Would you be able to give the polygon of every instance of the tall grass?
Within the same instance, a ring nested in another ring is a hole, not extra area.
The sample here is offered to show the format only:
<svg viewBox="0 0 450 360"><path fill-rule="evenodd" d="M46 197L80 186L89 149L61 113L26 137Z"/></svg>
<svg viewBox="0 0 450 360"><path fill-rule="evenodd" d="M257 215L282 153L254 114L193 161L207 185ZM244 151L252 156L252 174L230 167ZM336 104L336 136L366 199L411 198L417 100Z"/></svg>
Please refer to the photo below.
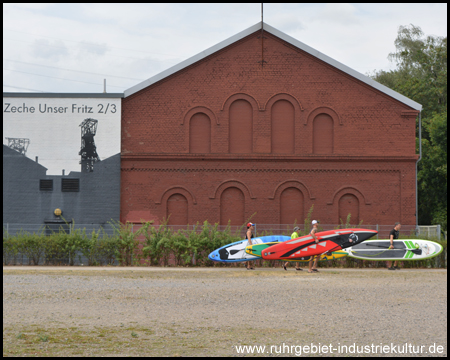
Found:
<svg viewBox="0 0 450 360"><path fill-rule="evenodd" d="M208 259L208 254L221 246L243 239L244 225L236 231L232 233L230 224L222 231L218 231L218 224L211 224L206 221L202 224L197 223L192 228L175 231L165 222L156 227L152 222L144 222L138 226L128 223L113 222L114 233L110 236L102 229L88 233L83 229L75 229L75 224L70 224L69 230L63 228L46 235L44 229L31 233L23 231L13 235L8 234L4 228L3 235L3 265L17 264L22 256L27 257L29 265L67 265L72 266L81 262L81 255L87 265L108 265L119 264L125 266L135 265L162 266L174 265L179 266L241 266L238 264L224 265L215 263ZM446 267L447 242L443 240L439 241L435 238L428 239L442 244L445 250L438 256L432 259L417 261L403 261L401 266L405 268L424 267ZM321 267L386 267L386 261L379 261L357 260L347 257L342 259L319 263ZM313 205L309 210L304 223L305 227L300 235L309 234ZM349 213L345 222L341 221L340 227L347 229L350 225L351 216ZM257 261L260 266L277 266L278 262ZM401 234L401 238L418 238L413 234ZM271 231L262 231L258 236L273 235ZM285 235L290 235L291 229L287 229ZM428 238L421 236L424 240Z"/></svg>

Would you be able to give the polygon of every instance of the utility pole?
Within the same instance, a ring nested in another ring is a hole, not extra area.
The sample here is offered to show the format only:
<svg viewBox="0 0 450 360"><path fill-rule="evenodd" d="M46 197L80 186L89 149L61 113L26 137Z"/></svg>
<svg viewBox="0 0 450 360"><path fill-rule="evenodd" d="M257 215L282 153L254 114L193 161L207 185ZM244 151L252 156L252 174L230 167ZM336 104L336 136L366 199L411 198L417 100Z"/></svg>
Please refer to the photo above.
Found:
<svg viewBox="0 0 450 360"><path fill-rule="evenodd" d="M260 34L261 42L261 61L260 61L262 68L264 64L264 63L268 63L264 60L264 44L263 27L263 3L261 3L261 36Z"/></svg>

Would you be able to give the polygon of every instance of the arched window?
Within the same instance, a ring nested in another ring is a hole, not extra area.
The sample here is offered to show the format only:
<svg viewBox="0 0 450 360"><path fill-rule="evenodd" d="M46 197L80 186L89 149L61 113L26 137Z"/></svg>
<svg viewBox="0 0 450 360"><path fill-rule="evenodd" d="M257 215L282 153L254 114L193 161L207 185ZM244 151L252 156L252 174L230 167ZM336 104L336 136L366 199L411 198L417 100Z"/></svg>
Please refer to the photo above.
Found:
<svg viewBox="0 0 450 360"><path fill-rule="evenodd" d="M280 224L304 224L304 215L303 211L304 207L304 200L303 193L298 189L293 187L289 187L284 190L281 194L280 199Z"/></svg>
<svg viewBox="0 0 450 360"><path fill-rule="evenodd" d="M272 153L277 154L294 154L295 134L295 120L294 122L295 111L293 106L288 100L280 100L275 102L271 109L271 135Z"/></svg>
<svg viewBox="0 0 450 360"><path fill-rule="evenodd" d="M229 220L231 220L231 225L235 225L239 226L243 224L245 220L245 198L243 192L239 189L235 187L230 187L222 192L220 200L220 225L227 225Z"/></svg>
<svg viewBox="0 0 450 360"><path fill-rule="evenodd" d="M313 125L313 154L332 154L334 147L333 140L334 142L333 119L328 115L323 113L318 115L314 118Z"/></svg>
<svg viewBox="0 0 450 360"><path fill-rule="evenodd" d="M189 125L189 153L211 153L211 123L210 119L206 114L202 113L197 113L192 116Z"/></svg>
<svg viewBox="0 0 450 360"><path fill-rule="evenodd" d="M185 225L189 223L188 216L188 202L185 196L177 193L170 196L167 201L167 218L169 218L168 225Z"/></svg>
<svg viewBox="0 0 450 360"><path fill-rule="evenodd" d="M338 221L339 225L342 221L345 225L347 217L349 213L351 214L350 223L353 225L357 225L359 222L359 200L355 195L346 193L339 200L338 206L339 208L339 217Z"/></svg>
<svg viewBox="0 0 450 360"><path fill-rule="evenodd" d="M251 104L245 100L236 100L231 105L229 109L229 153L252 153L253 149L253 110Z"/></svg>

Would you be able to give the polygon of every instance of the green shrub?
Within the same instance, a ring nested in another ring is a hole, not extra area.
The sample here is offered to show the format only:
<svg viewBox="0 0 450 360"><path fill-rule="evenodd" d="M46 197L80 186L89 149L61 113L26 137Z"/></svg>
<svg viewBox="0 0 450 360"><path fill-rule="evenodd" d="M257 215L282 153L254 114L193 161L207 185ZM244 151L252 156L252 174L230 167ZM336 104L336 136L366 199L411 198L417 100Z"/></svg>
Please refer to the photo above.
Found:
<svg viewBox="0 0 450 360"><path fill-rule="evenodd" d="M15 265L17 256L21 253L23 253L23 243L22 239L20 235L14 236L9 236L9 234L5 232L4 228L3 239L3 265L7 265L11 263Z"/></svg>
<svg viewBox="0 0 450 360"><path fill-rule="evenodd" d="M38 265L40 260L44 258L44 253L45 249L44 240L45 240L42 232L37 234L34 232L31 234L27 232L20 232L19 236L22 242L21 247L23 254L27 256L29 260L29 263L33 262L33 265Z"/></svg>
<svg viewBox="0 0 450 360"><path fill-rule="evenodd" d="M133 224L126 222L128 223L123 224L114 220L111 224L113 227L115 236L118 238L117 247L115 251L115 255L116 255L120 265L128 266L132 264L132 257L134 253L135 253L139 246L139 240L137 239L143 231L141 226L138 230L134 231Z"/></svg>
<svg viewBox="0 0 450 360"><path fill-rule="evenodd" d="M208 259L209 253L222 246L243 239L244 225L232 233L230 224L222 231L218 231L218 224L209 224L206 220L202 225L198 223L189 229L174 231L168 226L166 220L159 226L153 226L153 222L145 222L140 226L134 226L130 223L122 224L118 222L113 224L114 231L113 235L108 235L102 228L87 235L85 230L74 229L73 223L68 232L62 228L48 235L42 229L34 233L22 231L11 237L4 229L3 236L3 261L5 265L16 263L15 259L22 255L28 257L30 264L65 264L74 265L76 258L80 253L87 258L87 265L113 265L117 259L121 265L141 264L142 259L147 265L168 265L171 258L177 266L241 266L241 264L219 264ZM444 247L444 251L439 255L431 259L418 261L403 261L401 266L407 268L427 267L438 268L447 267L446 260L447 244L446 240L439 240L421 235L420 238L438 242ZM349 257L320 264L324 267L344 267L348 268L363 267L386 267L386 261L357 260ZM311 216L313 209L313 205L309 210L305 223L305 229L302 235L309 233ZM279 266L279 261L257 261L262 266ZM418 237L413 232L409 234L401 233L400 239L413 239ZM341 222L341 227L346 228L350 226L351 215L349 213L345 224ZM263 236L272 235L272 231L263 231L258 235ZM292 229L288 228L286 235L290 235Z"/></svg>

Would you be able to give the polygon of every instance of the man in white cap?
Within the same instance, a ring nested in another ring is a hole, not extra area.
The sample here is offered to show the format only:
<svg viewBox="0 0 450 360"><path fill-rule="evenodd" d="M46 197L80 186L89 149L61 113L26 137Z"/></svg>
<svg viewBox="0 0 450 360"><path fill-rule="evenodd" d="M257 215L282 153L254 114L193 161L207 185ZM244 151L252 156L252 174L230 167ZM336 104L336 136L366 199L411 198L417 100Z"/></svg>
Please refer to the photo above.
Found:
<svg viewBox="0 0 450 360"><path fill-rule="evenodd" d="M309 266L308 273L319 272L317 269L317 266L320 255L317 255L313 257L312 256L309 262ZM313 220L312 223L313 227L310 233L310 234L313 238L315 240L316 244L320 242L319 241L316 236L315 233L317 232L318 228L319 221L315 220ZM314 266L313 264L314 261Z"/></svg>

